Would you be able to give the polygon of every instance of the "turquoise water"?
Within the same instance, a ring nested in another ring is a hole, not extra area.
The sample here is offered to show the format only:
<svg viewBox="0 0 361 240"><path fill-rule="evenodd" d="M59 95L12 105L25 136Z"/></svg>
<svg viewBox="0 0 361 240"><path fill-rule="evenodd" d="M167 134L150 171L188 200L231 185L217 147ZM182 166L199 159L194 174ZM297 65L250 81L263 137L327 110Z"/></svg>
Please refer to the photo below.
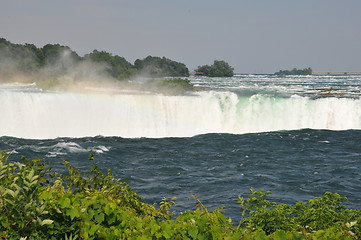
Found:
<svg viewBox="0 0 361 240"><path fill-rule="evenodd" d="M347 205L354 208L360 208L361 196L361 150L359 146L361 139L361 127L360 76L301 76L285 78L263 75L241 75L230 79L214 78L192 78L192 82L204 90L184 96L141 95L92 93L86 94L41 91L31 84L4 85L0 87L0 96L3 114L0 123L0 149L12 152L11 160L18 160L23 155L29 158L42 158L56 169L62 171L61 159L66 159L82 169L89 167L88 155L93 153L97 162L103 169L110 168L116 176L127 182L148 202L158 202L163 197L178 197L174 210L181 211L194 208L196 204L189 194L197 195L211 209L224 206L227 215L235 219L240 218L240 211L237 205L237 195L247 193L250 187L272 191L270 198L276 202L290 203L307 200L321 195L326 191L337 192L349 198Z"/></svg>

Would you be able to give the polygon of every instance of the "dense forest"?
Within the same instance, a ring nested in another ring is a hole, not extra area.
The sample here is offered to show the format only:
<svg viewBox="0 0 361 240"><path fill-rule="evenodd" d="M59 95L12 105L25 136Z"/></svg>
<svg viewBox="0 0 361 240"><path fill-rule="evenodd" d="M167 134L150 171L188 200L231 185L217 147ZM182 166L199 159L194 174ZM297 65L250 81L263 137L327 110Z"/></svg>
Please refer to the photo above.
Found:
<svg viewBox="0 0 361 240"><path fill-rule="evenodd" d="M181 63L165 58L155 57L149 56L143 59L137 59L133 65L124 58L104 51L95 50L83 57L80 56L68 46L63 46L59 44L47 44L40 49L33 44L14 44L0 37L0 76L3 78L8 78L15 74L21 74L28 75L47 72L51 77L56 77L68 74L76 67L80 68L86 63L92 66L91 69L97 68L99 74L118 80L126 80L138 75L150 77L185 77L189 76L189 71L185 64ZM51 74L48 69L51 68Z"/></svg>
<svg viewBox="0 0 361 240"><path fill-rule="evenodd" d="M28 76L34 75L48 78L55 78L71 74L75 79L86 78L92 72L104 77L116 80L126 80L142 76L153 78L166 77L187 77L190 75L189 70L184 63L177 62L164 57L148 56L143 59L136 59L133 65L123 57L104 51L94 50L90 53L80 56L68 46L63 46L59 44L47 44L40 48L32 44L15 44L3 38L0 38L0 77L3 79L9 79L15 75L21 74ZM198 67L195 71L196 75L212 77L230 77L234 75L233 69L226 61L215 60L213 65L203 65Z"/></svg>

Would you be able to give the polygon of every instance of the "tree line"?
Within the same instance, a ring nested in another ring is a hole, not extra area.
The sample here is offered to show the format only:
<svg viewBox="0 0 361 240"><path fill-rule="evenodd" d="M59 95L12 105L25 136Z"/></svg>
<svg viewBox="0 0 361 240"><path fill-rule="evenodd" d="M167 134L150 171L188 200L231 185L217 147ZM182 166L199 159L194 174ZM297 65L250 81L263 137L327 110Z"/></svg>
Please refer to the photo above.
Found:
<svg viewBox="0 0 361 240"><path fill-rule="evenodd" d="M0 76L5 77L10 76L15 73L30 74L37 73L42 69L50 66L56 69L58 76L63 74L77 64L85 62L89 62L98 64L102 66L101 73L117 80L125 80L137 75L142 75L152 77L187 77L191 74L185 64L164 57L148 56L143 59L136 59L133 65L123 57L104 51L93 50L91 53L86 54L82 57L69 47L58 44L47 44L42 47L37 47L33 44L15 44L3 38L0 38ZM195 71L197 75L213 77L226 77L233 76L233 69L229 64L224 61L215 60L212 66L207 65L199 66Z"/></svg>
<svg viewBox="0 0 361 240"><path fill-rule="evenodd" d="M278 75L311 75L313 71L311 67L307 67L309 68L300 69L294 68L291 70L281 70L273 74Z"/></svg>
<svg viewBox="0 0 361 240"><path fill-rule="evenodd" d="M104 66L103 73L115 79L120 80L128 79L135 75L140 74L152 77L189 77L189 71L185 64L162 57L149 56L143 59L137 59L134 64L130 63L123 57L118 56L105 51L101 51L95 50L81 57L69 47L58 44L46 44L41 49L32 44L14 44L0 37L0 73L4 76L13 74L15 69L19 73L36 73L40 69L49 66L55 66L60 73L64 72L76 64L88 61L99 64Z"/></svg>

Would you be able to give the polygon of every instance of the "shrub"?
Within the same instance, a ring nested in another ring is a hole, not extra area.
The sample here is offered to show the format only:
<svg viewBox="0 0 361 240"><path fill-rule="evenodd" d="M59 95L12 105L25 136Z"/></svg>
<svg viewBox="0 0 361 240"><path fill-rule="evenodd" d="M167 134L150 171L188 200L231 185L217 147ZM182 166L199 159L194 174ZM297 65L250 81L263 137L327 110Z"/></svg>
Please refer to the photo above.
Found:
<svg viewBox="0 0 361 240"><path fill-rule="evenodd" d="M203 204L198 197L194 196L198 208L181 213L177 218L170 210L176 199L162 199L160 203L147 204L125 183L113 177L110 171L104 174L94 163L89 171L83 172L73 166L69 162L63 161L67 169L67 174L54 173L38 159L29 161L25 159L20 162L12 163L7 161L8 155L0 152L0 239L183 239L359 239L361 235L360 227L361 217L360 210L347 209L342 203L347 199L335 193L327 193L323 196L303 203L299 202L294 205L277 204L266 199L269 193L262 190L258 191L251 189L249 194L246 198L240 197L238 201L242 210L242 216L237 226L218 209L211 212ZM92 155L89 160L93 161Z"/></svg>

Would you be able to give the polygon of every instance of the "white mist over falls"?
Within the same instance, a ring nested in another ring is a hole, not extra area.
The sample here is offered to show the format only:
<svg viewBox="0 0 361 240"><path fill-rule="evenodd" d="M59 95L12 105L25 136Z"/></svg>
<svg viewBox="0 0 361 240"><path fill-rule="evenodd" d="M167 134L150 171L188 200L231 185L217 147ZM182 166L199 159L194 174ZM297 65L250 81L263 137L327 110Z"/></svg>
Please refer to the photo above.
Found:
<svg viewBox="0 0 361 240"><path fill-rule="evenodd" d="M315 97L317 93L323 93L317 86L303 83L311 80L306 78L290 79L267 79L254 76L243 77L228 79L228 86L223 86L227 80L213 79L208 79L215 88L179 96L170 96L158 94L131 94L116 92L105 93L101 92L81 93L41 91L33 85L0 85L1 116L0 121L0 136L8 136L32 139L45 139L61 137L110 136L117 136L129 138L147 137L151 138L172 137L189 137L200 134L211 133L228 133L237 134L286 130L294 130L307 128L316 129L344 130L349 129L361 129L361 99L357 96L344 96L345 91L356 93L355 88L360 85L348 85L349 90L339 88L334 96L332 90L326 90L327 97ZM207 78L193 78L194 84L201 87L207 87ZM262 90L263 85L263 92L251 94L253 85ZM341 79L332 80L330 84L339 83ZM286 97L285 92L289 93Z"/></svg>

